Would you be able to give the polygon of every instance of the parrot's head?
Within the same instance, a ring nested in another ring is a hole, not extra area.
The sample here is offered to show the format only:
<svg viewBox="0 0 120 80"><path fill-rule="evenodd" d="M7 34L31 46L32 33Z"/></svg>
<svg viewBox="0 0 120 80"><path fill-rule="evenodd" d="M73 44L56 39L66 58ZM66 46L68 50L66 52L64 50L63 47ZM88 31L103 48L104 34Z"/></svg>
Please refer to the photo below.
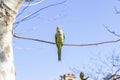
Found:
<svg viewBox="0 0 120 80"><path fill-rule="evenodd" d="M62 32L62 27L57 27L57 32Z"/></svg>

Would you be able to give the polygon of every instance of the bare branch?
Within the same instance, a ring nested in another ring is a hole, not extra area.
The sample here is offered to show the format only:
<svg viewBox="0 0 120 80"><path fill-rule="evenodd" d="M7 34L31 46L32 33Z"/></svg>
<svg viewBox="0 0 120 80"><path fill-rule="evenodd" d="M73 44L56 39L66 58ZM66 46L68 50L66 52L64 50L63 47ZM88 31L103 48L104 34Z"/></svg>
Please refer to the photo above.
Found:
<svg viewBox="0 0 120 80"><path fill-rule="evenodd" d="M22 8L24 9L15 17L17 18L24 13L25 10L29 7L30 3L30 2L26 5L29 5L24 7L26 8ZM14 31L18 26L18 24L17 24L15 25L14 26Z"/></svg>
<svg viewBox="0 0 120 80"><path fill-rule="evenodd" d="M56 6L62 4L66 2L68 0L64 0L64 1L58 3L52 4L49 5L38 10L29 15L25 17L19 21L18 21L13 24L19 24L19 23L24 21L30 17L41 11L50 7Z"/></svg>
<svg viewBox="0 0 120 80"><path fill-rule="evenodd" d="M110 43L115 43L120 41L120 39L116 39L118 40L108 41L100 42L96 43L86 44L64 44L64 46L89 46L100 45Z"/></svg>
<svg viewBox="0 0 120 80"><path fill-rule="evenodd" d="M32 0L25 0L26 2L30 2Z"/></svg>
<svg viewBox="0 0 120 80"><path fill-rule="evenodd" d="M100 45L110 43L115 43L120 41L120 39L116 39L118 40L108 41L100 42L96 43L86 44L62 44L65 46L89 46ZM39 42L42 42L50 44L57 44L54 42L52 42L38 39L25 37L19 36L18 36L14 34L13 36L16 38L22 39L31 40Z"/></svg>
<svg viewBox="0 0 120 80"><path fill-rule="evenodd" d="M17 38L29 40L33 40L34 41L47 43L52 44L56 44L56 43L43 40L32 38L25 37L19 36L18 36L14 34L13 36Z"/></svg>
<svg viewBox="0 0 120 80"><path fill-rule="evenodd" d="M117 10L116 6L114 6L114 10L116 11L116 14L120 14L120 11Z"/></svg>
<svg viewBox="0 0 120 80"><path fill-rule="evenodd" d="M112 55L111 59L112 61L112 66L115 67L120 67L120 64L118 64L120 60L117 60L120 58L119 55L115 56L116 55ZM118 71L117 70L117 72L118 72Z"/></svg>
<svg viewBox="0 0 120 80"><path fill-rule="evenodd" d="M22 14L23 14L24 11L29 7L30 3L30 2L26 5L28 6L24 6L26 7L15 17L17 18Z"/></svg>
<svg viewBox="0 0 120 80"><path fill-rule="evenodd" d="M39 4L45 0L41 0L39 1L29 5L30 6L34 6ZM22 7L25 6L29 6L27 5L22 5ZM32 2L30 1L32 0L28 1L28 2Z"/></svg>
<svg viewBox="0 0 120 80"><path fill-rule="evenodd" d="M116 74L120 71L120 67L115 73Z"/></svg>
<svg viewBox="0 0 120 80"><path fill-rule="evenodd" d="M104 26L108 32L109 32L118 37L120 37L120 35L116 34L115 32L110 30L109 28L108 30L108 27L104 25Z"/></svg>

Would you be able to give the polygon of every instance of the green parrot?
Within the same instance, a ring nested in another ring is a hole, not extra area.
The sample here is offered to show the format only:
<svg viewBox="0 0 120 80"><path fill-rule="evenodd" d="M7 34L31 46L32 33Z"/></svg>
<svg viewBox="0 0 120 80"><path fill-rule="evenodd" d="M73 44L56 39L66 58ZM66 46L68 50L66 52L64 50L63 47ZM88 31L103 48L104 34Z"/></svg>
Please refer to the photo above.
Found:
<svg viewBox="0 0 120 80"><path fill-rule="evenodd" d="M65 38L64 32L63 32L61 27L57 27L55 37L56 45L58 49L58 61L61 61L61 49L63 45Z"/></svg>

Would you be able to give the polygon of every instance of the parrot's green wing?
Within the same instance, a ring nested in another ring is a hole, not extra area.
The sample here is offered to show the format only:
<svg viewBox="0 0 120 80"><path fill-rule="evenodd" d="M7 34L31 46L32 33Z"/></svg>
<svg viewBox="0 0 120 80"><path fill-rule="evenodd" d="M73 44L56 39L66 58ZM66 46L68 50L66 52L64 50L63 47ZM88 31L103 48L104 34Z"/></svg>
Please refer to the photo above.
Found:
<svg viewBox="0 0 120 80"><path fill-rule="evenodd" d="M65 34L63 32L63 37L65 41ZM63 43L64 43L64 42L63 41Z"/></svg>
<svg viewBox="0 0 120 80"><path fill-rule="evenodd" d="M55 34L55 39L56 45L58 49L58 61L62 60L61 59L61 48L62 46L59 42L58 44L57 38L57 34Z"/></svg>
<svg viewBox="0 0 120 80"><path fill-rule="evenodd" d="M55 34L55 40L57 46L57 34Z"/></svg>

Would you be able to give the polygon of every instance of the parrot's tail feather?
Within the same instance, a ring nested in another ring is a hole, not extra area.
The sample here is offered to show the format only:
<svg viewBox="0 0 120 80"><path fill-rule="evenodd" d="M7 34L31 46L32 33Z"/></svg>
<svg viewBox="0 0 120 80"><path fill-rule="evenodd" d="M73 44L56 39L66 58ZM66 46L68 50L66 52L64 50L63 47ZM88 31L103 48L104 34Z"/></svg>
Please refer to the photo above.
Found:
<svg viewBox="0 0 120 80"><path fill-rule="evenodd" d="M61 49L62 48L58 49L58 61L61 61Z"/></svg>

